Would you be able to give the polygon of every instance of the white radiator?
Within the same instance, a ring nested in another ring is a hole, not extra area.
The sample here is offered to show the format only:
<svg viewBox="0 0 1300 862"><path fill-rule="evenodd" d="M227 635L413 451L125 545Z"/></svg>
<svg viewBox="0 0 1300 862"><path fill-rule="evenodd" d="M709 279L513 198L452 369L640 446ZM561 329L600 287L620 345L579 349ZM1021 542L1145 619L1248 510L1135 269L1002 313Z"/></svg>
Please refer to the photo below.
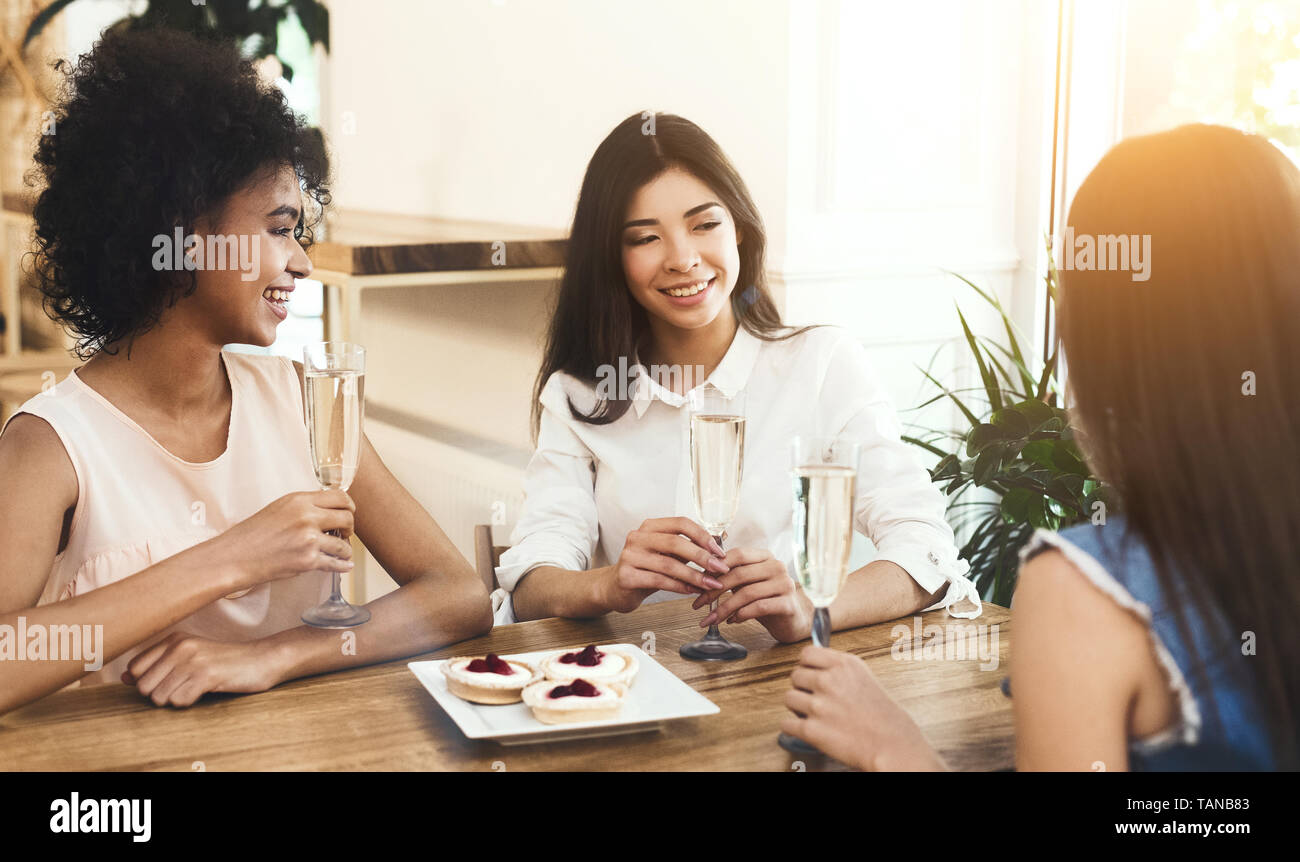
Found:
<svg viewBox="0 0 1300 862"><path fill-rule="evenodd" d="M435 425L432 432L420 433L374 419L368 404L365 432L379 455L400 483L423 505L470 564L474 562L474 526L492 524L495 544L505 544L522 507L524 469L528 454L460 433L440 433ZM397 587L370 554L366 554L364 601L369 601Z"/></svg>

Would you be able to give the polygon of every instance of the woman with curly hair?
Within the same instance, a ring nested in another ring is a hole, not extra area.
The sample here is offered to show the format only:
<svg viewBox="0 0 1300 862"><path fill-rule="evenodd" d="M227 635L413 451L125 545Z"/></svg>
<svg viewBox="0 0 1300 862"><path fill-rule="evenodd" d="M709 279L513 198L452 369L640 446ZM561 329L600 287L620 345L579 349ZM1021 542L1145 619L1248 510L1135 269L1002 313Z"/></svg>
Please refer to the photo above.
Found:
<svg viewBox="0 0 1300 862"><path fill-rule="evenodd" d="M36 272L50 314L75 335L86 364L21 407L0 435L0 557L0 632L103 631L95 655L39 654L45 661L0 661L0 713L77 681L130 683L159 705L189 706L208 691L254 692L295 677L410 655L482 633L492 625L486 588L427 513L389 472L367 440L351 492L317 490L304 423L300 367L284 358L224 352L225 344L271 345L295 281L312 271L302 243L328 197L318 146L277 89L264 86L234 46L175 32L109 33L71 68L53 134L42 137L35 157L43 188L36 205ZM330 574L352 568L350 544L329 531L357 534L401 588L369 604L373 620L356 630L355 650L341 651L338 633L299 625L300 614L328 596ZM8 642L0 637L0 658L33 657L30 644Z"/></svg>

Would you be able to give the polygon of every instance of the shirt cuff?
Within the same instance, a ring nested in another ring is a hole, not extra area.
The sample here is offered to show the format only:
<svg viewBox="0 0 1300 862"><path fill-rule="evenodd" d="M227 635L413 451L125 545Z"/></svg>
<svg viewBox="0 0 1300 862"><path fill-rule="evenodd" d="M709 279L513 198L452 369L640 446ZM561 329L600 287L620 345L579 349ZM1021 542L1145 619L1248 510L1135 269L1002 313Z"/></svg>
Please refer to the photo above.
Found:
<svg viewBox="0 0 1300 862"><path fill-rule="evenodd" d="M540 566L550 566L573 571L581 571L587 568L588 556L565 540L554 535L537 533L529 536L503 553L496 569L497 581L501 588L511 593L527 573Z"/></svg>
<svg viewBox="0 0 1300 862"><path fill-rule="evenodd" d="M512 624L517 621L514 615L511 592L498 588L491 593L490 597L492 604L494 621L493 626Z"/></svg>
<svg viewBox="0 0 1300 862"><path fill-rule="evenodd" d="M941 599L922 611L946 608L951 617L968 619L980 616L982 612L982 604L977 587L966 576L970 569L968 561L956 557L954 549L935 549L920 545L910 545L881 550L878 559L889 560L903 568L923 590L932 594L947 584L947 589ZM954 609L960 603L962 609Z"/></svg>

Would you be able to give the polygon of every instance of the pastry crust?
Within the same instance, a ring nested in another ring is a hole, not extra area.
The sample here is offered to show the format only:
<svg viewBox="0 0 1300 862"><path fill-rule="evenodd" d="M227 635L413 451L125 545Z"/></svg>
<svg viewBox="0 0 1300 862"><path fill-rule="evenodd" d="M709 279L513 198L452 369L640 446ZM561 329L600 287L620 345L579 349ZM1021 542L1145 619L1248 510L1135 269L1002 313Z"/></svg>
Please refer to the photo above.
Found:
<svg viewBox="0 0 1300 862"><path fill-rule="evenodd" d="M539 664L542 673L546 679L569 682L581 678L593 683L604 683L630 685L639 669L639 664L634 649L626 649L621 645L598 646L597 650L615 655L623 659L624 665L618 672L607 675L592 672L599 669L573 664L565 664L559 661L563 655L574 652L580 652L584 647L559 650L543 658Z"/></svg>
<svg viewBox="0 0 1300 862"><path fill-rule="evenodd" d="M441 667L449 691L459 697L470 702L488 705L502 705L520 702L523 689L542 679L541 671L526 662L502 657L507 663L518 668L526 669L528 675L521 675L517 678L494 674L482 674L465 671L459 667L463 663L487 657L486 656L461 656L448 659ZM488 676L496 676L492 685L485 684Z"/></svg>
<svg viewBox="0 0 1300 862"><path fill-rule="evenodd" d="M604 720L616 718L622 709L627 690L625 685L588 681L600 691L614 696L613 700L589 698L574 696L551 700L547 695L555 687L572 681L543 680L529 685L523 692L523 702L530 707L535 718L545 724L558 724Z"/></svg>

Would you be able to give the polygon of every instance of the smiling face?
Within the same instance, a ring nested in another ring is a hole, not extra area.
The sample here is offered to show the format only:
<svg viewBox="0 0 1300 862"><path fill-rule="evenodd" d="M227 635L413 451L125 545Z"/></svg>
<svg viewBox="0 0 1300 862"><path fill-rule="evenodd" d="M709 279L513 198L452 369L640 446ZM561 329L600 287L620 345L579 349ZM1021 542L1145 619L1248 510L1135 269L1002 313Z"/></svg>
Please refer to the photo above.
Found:
<svg viewBox="0 0 1300 862"><path fill-rule="evenodd" d="M254 179L229 197L210 226L206 220L200 222L195 233L205 242L194 295L176 307L209 332L214 343L236 343L269 346L275 341L278 324L288 317L286 307L296 279L308 276L313 267L295 233L302 205L297 174L287 165L257 174ZM209 252L215 243L227 246L224 264Z"/></svg>
<svg viewBox="0 0 1300 862"><path fill-rule="evenodd" d="M622 236L622 263L629 291L655 322L683 329L698 329L717 322L731 325L734 319L729 301L741 268L738 246L742 239L727 208L720 203L718 195L695 176L678 168L669 169L637 191L628 207Z"/></svg>

